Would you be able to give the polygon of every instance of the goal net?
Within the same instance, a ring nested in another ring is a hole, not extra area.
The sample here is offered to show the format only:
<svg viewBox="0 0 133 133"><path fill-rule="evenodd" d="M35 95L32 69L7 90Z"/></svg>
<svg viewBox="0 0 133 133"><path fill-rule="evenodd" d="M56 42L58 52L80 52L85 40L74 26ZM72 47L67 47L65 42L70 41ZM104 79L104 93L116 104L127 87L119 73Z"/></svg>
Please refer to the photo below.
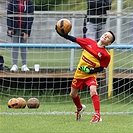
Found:
<svg viewBox="0 0 133 133"><path fill-rule="evenodd" d="M36 113L59 113L64 114L71 113L75 112L76 109L69 95L70 91L71 82L79 60L82 50L78 45L60 37L55 30L55 26L58 20L62 18L66 18L70 20L72 24L72 29L70 35L77 37L83 37L83 26L85 14L86 14L87 6L86 0L76 1L74 0L70 1L56 0L53 2L41 0L33 0L35 8L33 25L32 28L31 35L26 44L12 44L11 39L7 34L7 23L6 25L7 14L6 14L8 2L2 1L0 3L1 6L0 11L0 55L4 57L4 70L0 70L0 93L1 113L6 113L11 112L7 105L8 99L22 97L26 99L26 102L30 98L34 97L38 98L40 102L40 106ZM116 40L113 45L108 47L108 49L112 55L112 59L109 67L102 72L98 74L98 85L99 83L98 92L100 97L101 103L101 112L104 114L116 114L121 113L123 114L128 113L128 114L132 113L133 95L133 26L133 16L132 12L133 8L133 5L131 5L129 0L122 1L112 1L112 9L108 11L108 16L87 16L90 17L107 17L107 30L113 31L116 35ZM27 65L31 71L27 72L21 72L22 63L20 52L19 50L18 64L19 70L16 72L10 72L10 68L12 67L12 47L27 47L28 51L27 54ZM94 112L88 86L78 93L80 94L81 100L87 107L86 113L90 114L90 113ZM40 65L39 72L36 72L34 67L35 63ZM12 112L25 112L25 110L12 110ZM34 110L28 110L26 106L26 112L31 112Z"/></svg>

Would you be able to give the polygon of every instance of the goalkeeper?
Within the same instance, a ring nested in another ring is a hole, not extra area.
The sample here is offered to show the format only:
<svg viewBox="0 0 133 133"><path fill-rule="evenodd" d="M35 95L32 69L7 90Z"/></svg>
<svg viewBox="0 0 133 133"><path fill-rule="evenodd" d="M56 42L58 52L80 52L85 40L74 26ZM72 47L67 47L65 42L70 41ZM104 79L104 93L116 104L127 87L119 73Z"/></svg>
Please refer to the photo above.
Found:
<svg viewBox="0 0 133 133"><path fill-rule="evenodd" d="M78 96L78 91L83 89L86 85L89 87L90 91L90 95L92 99L93 107L94 105L95 114L90 122L98 122L102 121L102 120L100 116L100 100L97 91L97 86L98 86L96 78L96 74L101 71L105 68L107 68L110 61L110 55L106 49L104 48L107 46L112 44L115 40L115 36L112 31L108 31L101 36L99 41L97 42L89 38L76 38L67 34L61 34L57 31L57 27L56 25L56 30L59 35L64 38L77 43L83 48L83 51L78 65L75 73L74 78L71 85L71 89L70 96L71 96L73 101L77 108L76 115L76 120L81 120L82 116L82 114L86 108L86 106L82 104L81 103L79 94Z"/></svg>

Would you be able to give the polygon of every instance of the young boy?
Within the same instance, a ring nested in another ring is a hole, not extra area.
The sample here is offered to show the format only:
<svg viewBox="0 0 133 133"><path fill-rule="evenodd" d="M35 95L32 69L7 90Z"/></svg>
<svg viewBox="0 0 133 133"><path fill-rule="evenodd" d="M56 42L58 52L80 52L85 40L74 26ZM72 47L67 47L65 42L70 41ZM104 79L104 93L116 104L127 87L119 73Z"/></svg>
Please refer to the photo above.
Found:
<svg viewBox="0 0 133 133"><path fill-rule="evenodd" d="M83 51L78 65L75 73L74 78L71 85L71 89L70 96L71 96L73 101L77 108L76 116L76 120L81 120L82 116L82 113L85 111L86 107L85 105L81 104L80 97L78 94L78 91L83 89L86 85L90 88L90 95L92 99L92 102L94 106L95 114L91 121L89 122L98 122L102 121L101 117L100 116L100 100L97 91L97 86L98 86L96 78L96 74L101 71L105 68L107 68L110 61L110 55L106 49L105 50L105 46L111 45L115 40L115 36L112 31L108 31L101 36L99 41L97 42L89 38L76 38L67 34L61 34L57 31L57 27L56 29L57 33L62 37L66 38L64 39L69 39L70 41L78 43L83 49Z"/></svg>

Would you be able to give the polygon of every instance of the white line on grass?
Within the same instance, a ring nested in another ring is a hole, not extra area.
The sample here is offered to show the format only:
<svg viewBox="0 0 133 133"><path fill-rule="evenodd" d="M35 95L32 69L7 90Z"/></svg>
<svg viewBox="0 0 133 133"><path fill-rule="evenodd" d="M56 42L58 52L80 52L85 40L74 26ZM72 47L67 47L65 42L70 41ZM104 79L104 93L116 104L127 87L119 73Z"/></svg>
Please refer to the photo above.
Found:
<svg viewBox="0 0 133 133"><path fill-rule="evenodd" d="M60 112L57 111L53 112L0 112L0 115L34 115L32 114L41 115L67 115L76 114L73 112ZM124 115L128 114L133 115L133 112L103 112L100 114L105 115ZM84 112L84 114L88 115L93 114L95 113L93 112Z"/></svg>

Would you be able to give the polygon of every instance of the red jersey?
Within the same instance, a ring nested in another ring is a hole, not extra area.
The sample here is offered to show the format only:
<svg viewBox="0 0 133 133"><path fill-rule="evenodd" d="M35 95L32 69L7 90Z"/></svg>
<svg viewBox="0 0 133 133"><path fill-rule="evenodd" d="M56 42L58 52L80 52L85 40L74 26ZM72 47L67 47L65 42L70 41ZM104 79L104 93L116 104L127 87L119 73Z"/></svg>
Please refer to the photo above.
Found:
<svg viewBox="0 0 133 133"><path fill-rule="evenodd" d="M18 1L18 14L22 14L24 11L24 7L25 9L24 5L24 1ZM22 22L23 18L22 17L18 17L18 28L22 28Z"/></svg>
<svg viewBox="0 0 133 133"><path fill-rule="evenodd" d="M92 76L96 77L96 74L87 74L79 70L79 69L81 66L85 66L89 68L96 68L101 66L106 68L108 65L110 61L110 55L108 51L104 48L98 47L97 42L91 39L87 38L76 38L76 42L84 49L81 56L79 63L77 67L77 69L75 73L74 78L80 79L84 79L90 77L94 77Z"/></svg>

